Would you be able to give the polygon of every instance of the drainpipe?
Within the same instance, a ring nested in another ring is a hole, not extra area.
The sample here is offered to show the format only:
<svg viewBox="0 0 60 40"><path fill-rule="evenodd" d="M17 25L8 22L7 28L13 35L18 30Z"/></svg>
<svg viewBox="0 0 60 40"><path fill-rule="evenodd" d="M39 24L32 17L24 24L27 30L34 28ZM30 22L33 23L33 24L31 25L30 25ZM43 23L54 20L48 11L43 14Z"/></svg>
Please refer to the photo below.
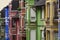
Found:
<svg viewBox="0 0 60 40"><path fill-rule="evenodd" d="M5 9L5 40L10 40L9 37L9 27L8 29L9 25L9 18L8 20L9 16L9 13L8 15L9 11L9 8L7 6Z"/></svg>

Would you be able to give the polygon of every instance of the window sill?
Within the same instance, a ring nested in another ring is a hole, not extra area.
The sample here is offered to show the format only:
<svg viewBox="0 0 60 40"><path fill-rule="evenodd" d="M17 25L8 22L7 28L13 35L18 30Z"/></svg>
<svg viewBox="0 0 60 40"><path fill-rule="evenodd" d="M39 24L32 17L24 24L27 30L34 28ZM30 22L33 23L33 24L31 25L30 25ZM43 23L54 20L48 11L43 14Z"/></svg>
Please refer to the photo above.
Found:
<svg viewBox="0 0 60 40"><path fill-rule="evenodd" d="M41 21L45 21L45 19L40 19Z"/></svg>

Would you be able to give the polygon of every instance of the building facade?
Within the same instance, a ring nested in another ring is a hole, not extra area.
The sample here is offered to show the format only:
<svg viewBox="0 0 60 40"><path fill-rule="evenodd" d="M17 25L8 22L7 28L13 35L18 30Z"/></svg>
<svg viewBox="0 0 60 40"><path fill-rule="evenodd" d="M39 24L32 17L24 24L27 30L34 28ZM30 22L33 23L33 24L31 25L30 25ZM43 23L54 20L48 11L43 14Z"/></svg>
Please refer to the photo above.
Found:
<svg viewBox="0 0 60 40"><path fill-rule="evenodd" d="M57 39L58 35L58 20L56 19L58 19L57 6L57 0L46 0L45 7L46 5L46 12L45 16L46 28L46 40L58 40L58 37Z"/></svg>
<svg viewBox="0 0 60 40"><path fill-rule="evenodd" d="M37 28L37 40L45 40L44 34L45 24L45 20L44 22L45 16L45 0L35 0L35 4L34 5L36 9L36 16Z"/></svg>
<svg viewBox="0 0 60 40"><path fill-rule="evenodd" d="M24 7L25 1L23 0L13 0L9 5L9 34L10 40L24 40L25 39L26 40L26 37L25 34L26 36L25 31L25 23L24 19L25 15L25 5Z"/></svg>
<svg viewBox="0 0 60 40"><path fill-rule="evenodd" d="M26 40L36 40L36 36L37 38L36 33L36 13L34 9L36 9L32 7L34 4L34 0L27 0L25 1L26 3Z"/></svg>
<svg viewBox="0 0 60 40"><path fill-rule="evenodd" d="M4 17L5 19L5 13L4 15L5 11L5 7L0 13L0 40L4 40L5 38L5 30L4 32L5 28L5 22Z"/></svg>
<svg viewBox="0 0 60 40"><path fill-rule="evenodd" d="M39 0L26 0L26 4L27 2L26 7L26 19L27 17L26 26L26 37L27 39L25 40L44 40L45 39L44 34L44 25L45 27L44 20L45 15L44 17L45 11L45 5L44 7L45 3L45 0L42 1L42 0L37 1ZM42 3L41 4L41 2L42 2Z"/></svg>

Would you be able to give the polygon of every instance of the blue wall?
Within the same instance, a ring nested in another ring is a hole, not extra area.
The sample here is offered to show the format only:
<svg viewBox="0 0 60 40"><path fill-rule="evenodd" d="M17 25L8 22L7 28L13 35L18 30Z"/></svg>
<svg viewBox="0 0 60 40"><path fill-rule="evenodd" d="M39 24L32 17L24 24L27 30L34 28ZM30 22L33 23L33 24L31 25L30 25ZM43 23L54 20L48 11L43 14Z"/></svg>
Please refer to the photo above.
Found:
<svg viewBox="0 0 60 40"><path fill-rule="evenodd" d="M5 9L5 40L9 40L9 8L7 6Z"/></svg>

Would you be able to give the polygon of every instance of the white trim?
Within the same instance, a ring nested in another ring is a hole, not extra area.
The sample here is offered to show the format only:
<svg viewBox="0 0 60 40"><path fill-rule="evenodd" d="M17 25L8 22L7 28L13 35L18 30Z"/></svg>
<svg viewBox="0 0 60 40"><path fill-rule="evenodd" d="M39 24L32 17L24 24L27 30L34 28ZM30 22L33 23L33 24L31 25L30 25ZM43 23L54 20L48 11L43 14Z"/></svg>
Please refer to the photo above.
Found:
<svg viewBox="0 0 60 40"><path fill-rule="evenodd" d="M44 5L42 8L42 19L44 19Z"/></svg>

